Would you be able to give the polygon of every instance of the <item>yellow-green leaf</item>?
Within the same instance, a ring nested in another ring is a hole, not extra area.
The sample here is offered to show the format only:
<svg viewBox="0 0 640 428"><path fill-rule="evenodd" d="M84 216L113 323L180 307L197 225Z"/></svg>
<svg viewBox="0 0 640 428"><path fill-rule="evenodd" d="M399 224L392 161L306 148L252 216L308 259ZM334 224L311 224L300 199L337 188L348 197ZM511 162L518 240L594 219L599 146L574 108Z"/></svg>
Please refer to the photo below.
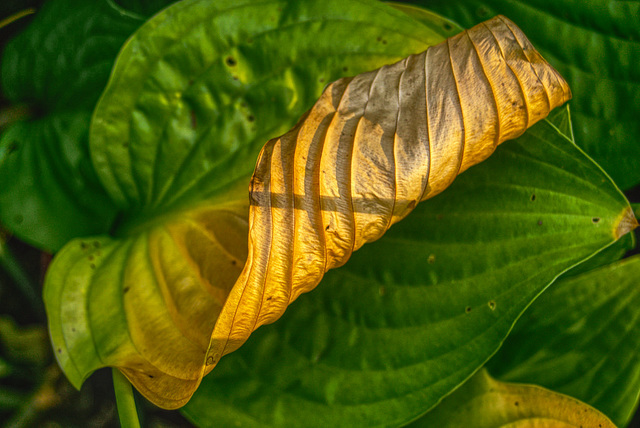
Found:
<svg viewBox="0 0 640 428"><path fill-rule="evenodd" d="M421 427L454 428L462 427L487 428L568 428L572 427L579 428L595 427L600 428L615 428L615 426L607 417L590 406L574 398L533 385L507 383L498 381L490 377L486 370L481 370L451 395L443 400L436 408L409 426L416 428Z"/></svg>
<svg viewBox="0 0 640 428"><path fill-rule="evenodd" d="M398 60L444 39L440 33L398 11L374 1L216 1L190 0L177 3L147 22L124 46L114 68L112 77L95 111L91 129L91 150L97 171L110 196L123 210L113 230L114 235L72 241L57 255L46 278L45 297L55 353L66 374L77 387L95 369L108 365L119 367L146 397L164 407L180 407L191 395L202 377L211 333L219 311L247 256L248 180L260 147L270 138L286 131L312 105L328 82L344 75L366 71Z"/></svg>

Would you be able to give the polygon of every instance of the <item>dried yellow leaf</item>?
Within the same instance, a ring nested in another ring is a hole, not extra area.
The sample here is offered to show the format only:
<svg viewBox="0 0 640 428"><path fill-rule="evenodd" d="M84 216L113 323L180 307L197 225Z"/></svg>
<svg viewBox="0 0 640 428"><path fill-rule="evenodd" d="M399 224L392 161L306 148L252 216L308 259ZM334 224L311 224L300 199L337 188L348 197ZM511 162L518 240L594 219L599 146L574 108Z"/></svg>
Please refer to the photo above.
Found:
<svg viewBox="0 0 640 428"><path fill-rule="evenodd" d="M381 237L390 226L410 213L417 203L444 191L459 173L487 158L501 142L517 137L555 108L572 98L568 84L539 54L516 25L505 17L498 16L425 51L374 71L339 80L329 85L312 109L286 134L267 143L260 154L250 187L249 252L243 271L229 294L214 328L206 360L205 372L210 371L222 356L240 347L257 327L276 321L299 295L316 287L327 270L343 265L357 248Z"/></svg>

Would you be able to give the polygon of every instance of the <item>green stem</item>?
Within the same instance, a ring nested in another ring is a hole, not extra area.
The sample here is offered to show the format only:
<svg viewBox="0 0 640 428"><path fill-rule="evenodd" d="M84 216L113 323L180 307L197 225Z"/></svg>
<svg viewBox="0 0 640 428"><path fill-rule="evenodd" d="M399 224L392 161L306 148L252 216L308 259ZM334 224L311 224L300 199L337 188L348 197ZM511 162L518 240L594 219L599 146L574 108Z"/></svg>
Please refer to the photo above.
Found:
<svg viewBox="0 0 640 428"><path fill-rule="evenodd" d="M122 428L140 428L132 387L128 379L116 368L112 369L114 387L118 411L120 423Z"/></svg>

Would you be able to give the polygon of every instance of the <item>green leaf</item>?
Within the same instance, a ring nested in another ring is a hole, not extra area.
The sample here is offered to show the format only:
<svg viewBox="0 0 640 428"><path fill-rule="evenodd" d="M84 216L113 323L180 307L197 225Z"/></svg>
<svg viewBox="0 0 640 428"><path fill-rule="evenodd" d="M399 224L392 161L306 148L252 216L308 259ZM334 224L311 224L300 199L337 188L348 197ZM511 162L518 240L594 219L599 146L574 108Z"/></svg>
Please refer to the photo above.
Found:
<svg viewBox="0 0 640 428"><path fill-rule="evenodd" d="M5 96L16 105L27 104L30 114L37 116L32 120L16 123L4 132L0 141L0 221L18 237L36 246L49 251L56 251L69 240L74 237L108 231L115 217L115 208L100 185L91 165L88 150L88 131L91 112L106 83L114 60L121 45L142 21L123 15L108 5L107 1L51 0L44 5L28 28L6 46L2 56L1 73L2 89Z"/></svg>
<svg viewBox="0 0 640 428"><path fill-rule="evenodd" d="M507 426L511 428L544 427L604 427L616 428L614 424L604 415L588 405L570 397L533 385L523 385L504 383L491 378L485 370L481 370L460 388L424 417L414 422L410 427L427 427L454 428L471 425L475 428L497 428Z"/></svg>
<svg viewBox="0 0 640 428"><path fill-rule="evenodd" d="M113 199L126 212L115 231L116 238L103 236L72 241L55 257L47 275L44 293L56 357L72 383L78 387L93 370L108 365L117 366L146 397L165 407L177 407L185 403L200 382L213 326L220 308L239 274L247 254L248 181L260 148L269 138L287 130L310 107L330 80L394 62L444 39L443 27L429 28L401 12L374 1L202 1L180 1L148 21L125 45L94 115L91 130L91 151L99 176Z"/></svg>
<svg viewBox="0 0 640 428"><path fill-rule="evenodd" d="M206 199L228 183L251 174L260 148L270 138L284 133L311 106L327 83L342 76L363 72L423 50L446 37L399 12L374 2L303 2L271 1L257 4L253 1L229 2L185 1L166 10L142 28L123 50L115 67L114 74L95 112L91 130L92 155L100 177L114 201L127 213L122 227L128 229L166 212L172 212Z"/></svg>
<svg viewBox="0 0 640 428"><path fill-rule="evenodd" d="M0 221L20 238L38 247L51 251L59 249L73 237L108 231L115 215L114 207L98 183L97 178L89 163L87 140L90 116L89 111L81 111L53 114L43 118L15 124L0 137Z"/></svg>
<svg viewBox="0 0 640 428"><path fill-rule="evenodd" d="M505 381L534 383L577 398L597 408L608 416L619 426L626 426L634 413L640 394L640 318L637 313L640 297L636 281L640 274L640 257L635 256L617 263L553 284L524 314L498 354L491 360L488 366L491 373Z"/></svg>
<svg viewBox="0 0 640 428"><path fill-rule="evenodd" d="M640 183L640 168L638 162L640 158L640 123L637 119L640 115L640 69L636 66L640 57L640 1L595 0L580 2L565 0L414 0L412 1L454 20L467 28L498 14L503 14L518 24L540 52L568 81L573 93L571 104L576 142L602 166L622 189L628 189Z"/></svg>
<svg viewBox="0 0 640 428"><path fill-rule="evenodd" d="M53 0L45 3L28 28L8 44L3 52L2 69L2 88L6 97L14 103L25 102L31 103L46 113L66 109L84 109L90 113L106 83L115 57L126 38L141 24L140 20L120 15L104 1L88 2L80 0Z"/></svg>
<svg viewBox="0 0 640 428"><path fill-rule="evenodd" d="M398 426L423 414L473 374L494 354L521 313L559 274L616 241L618 225L629 220L629 204L603 171L547 120L534 126L522 137L499 147L491 158L461 175L447 191L419 205L409 217L391 228L381 240L361 248L343 268L328 272L316 290L300 297L274 325L257 330L242 348L222 359L184 409L184 414L199 426Z"/></svg>

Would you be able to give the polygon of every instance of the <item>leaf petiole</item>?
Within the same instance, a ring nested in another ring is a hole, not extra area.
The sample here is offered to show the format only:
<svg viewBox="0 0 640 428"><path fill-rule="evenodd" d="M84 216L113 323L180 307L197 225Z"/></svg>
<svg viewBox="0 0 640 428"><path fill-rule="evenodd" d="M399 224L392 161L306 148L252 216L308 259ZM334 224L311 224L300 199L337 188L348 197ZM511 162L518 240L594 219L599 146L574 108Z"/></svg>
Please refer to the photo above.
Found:
<svg viewBox="0 0 640 428"><path fill-rule="evenodd" d="M128 380L115 366L112 370L114 388L116 399L118 412L120 423L122 428L140 428L140 424L137 413L132 386Z"/></svg>

